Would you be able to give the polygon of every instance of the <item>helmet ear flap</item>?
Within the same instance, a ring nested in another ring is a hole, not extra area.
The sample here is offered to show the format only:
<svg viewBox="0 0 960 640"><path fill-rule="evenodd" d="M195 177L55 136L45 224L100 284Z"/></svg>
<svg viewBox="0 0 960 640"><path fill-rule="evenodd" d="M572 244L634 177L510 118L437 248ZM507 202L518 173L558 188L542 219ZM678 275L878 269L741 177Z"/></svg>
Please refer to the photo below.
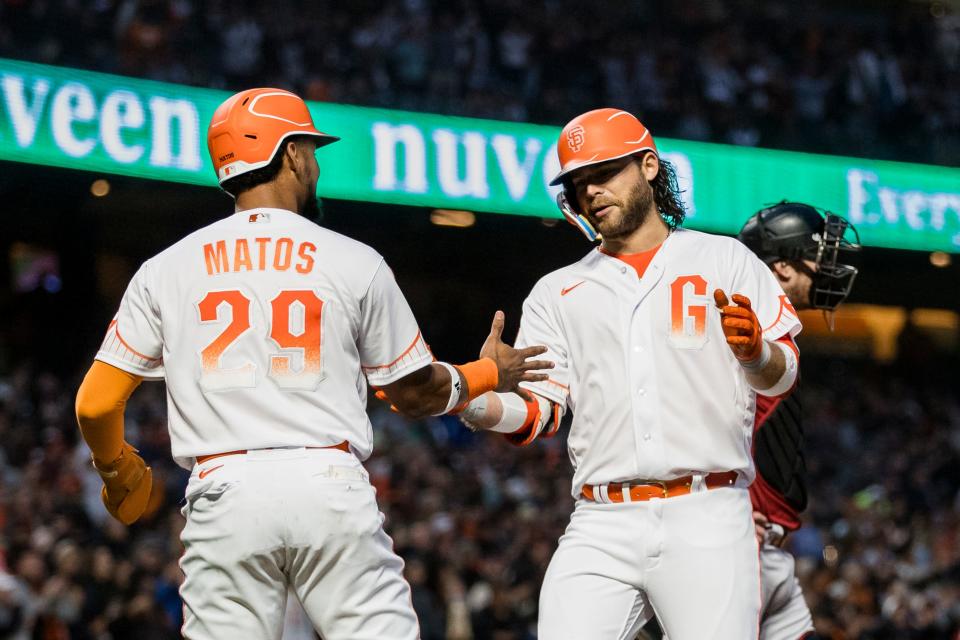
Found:
<svg viewBox="0 0 960 640"><path fill-rule="evenodd" d="M589 221L574 208L567 196L565 188L557 194L557 205L567 222L578 228L591 243L601 237L596 231Z"/></svg>

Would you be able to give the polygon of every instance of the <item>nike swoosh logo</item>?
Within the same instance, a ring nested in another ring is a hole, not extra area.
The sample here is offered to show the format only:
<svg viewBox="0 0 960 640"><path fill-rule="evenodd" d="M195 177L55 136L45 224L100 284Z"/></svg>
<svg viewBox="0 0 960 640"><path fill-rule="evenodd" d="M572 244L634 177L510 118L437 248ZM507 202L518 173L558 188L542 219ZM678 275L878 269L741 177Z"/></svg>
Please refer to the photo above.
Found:
<svg viewBox="0 0 960 640"><path fill-rule="evenodd" d="M585 281L581 281L569 287L565 288L562 289L560 295L563 296L567 295L569 292L581 285L585 283Z"/></svg>
<svg viewBox="0 0 960 640"><path fill-rule="evenodd" d="M206 469L200 471L199 475L199 479L204 479L208 475L214 471L224 466L225 465L222 464Z"/></svg>

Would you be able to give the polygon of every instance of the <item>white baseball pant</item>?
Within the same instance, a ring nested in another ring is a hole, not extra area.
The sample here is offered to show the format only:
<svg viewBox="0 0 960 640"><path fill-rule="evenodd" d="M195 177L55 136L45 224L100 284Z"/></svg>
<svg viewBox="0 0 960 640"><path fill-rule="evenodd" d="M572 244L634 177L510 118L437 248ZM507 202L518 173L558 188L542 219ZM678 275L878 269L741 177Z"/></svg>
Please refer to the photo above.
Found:
<svg viewBox="0 0 960 640"><path fill-rule="evenodd" d="M769 543L765 543L761 549L761 565L762 597L760 640L797 640L805 635L814 631L811 613L805 601L799 581L795 575L795 559L790 553Z"/></svg>
<svg viewBox="0 0 960 640"><path fill-rule="evenodd" d="M572 518L548 567L541 592L538 632L539 640L632 640L650 617L655 614L671 640L702 640L708 638L739 640L757 637L760 605L759 552L754 530L750 500L746 488L731 487L700 491L683 496L641 502L604 504L578 499Z"/></svg>
<svg viewBox="0 0 960 640"><path fill-rule="evenodd" d="M181 536L185 551L180 563L186 577L180 591L184 604L183 636L188 640L220 640L224 638L281 638L288 586L296 594L315 628L325 640L413 640L419 637L418 622L412 606L409 587L403 576L403 564L382 527L383 520L365 470L353 455L336 449L287 448L256 451L214 458L195 466L187 487L183 513L187 521Z"/></svg>

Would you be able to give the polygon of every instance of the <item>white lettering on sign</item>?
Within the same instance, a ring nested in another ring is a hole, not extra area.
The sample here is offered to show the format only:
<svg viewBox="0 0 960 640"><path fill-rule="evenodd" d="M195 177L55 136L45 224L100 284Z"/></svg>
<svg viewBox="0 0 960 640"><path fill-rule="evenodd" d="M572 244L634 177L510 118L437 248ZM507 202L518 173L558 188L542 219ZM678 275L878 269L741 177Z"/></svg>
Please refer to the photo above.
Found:
<svg viewBox="0 0 960 640"><path fill-rule="evenodd" d="M370 129L374 139L374 165L373 188L379 191L394 191L398 189L410 193L426 193L428 190L425 143L423 137L418 128L410 124L394 125L383 122L375 122ZM403 181L398 180L397 161L397 145L403 145Z"/></svg>
<svg viewBox="0 0 960 640"><path fill-rule="evenodd" d="M125 164L133 163L140 159L144 152L144 145L127 145L123 140L121 133L123 129L139 129L144 125L145 121L144 109L137 95L129 91L123 90L116 90L107 95L101 110L101 138L103 146L110 157L116 161Z"/></svg>
<svg viewBox="0 0 960 640"><path fill-rule="evenodd" d="M846 175L848 190L848 217L856 225L871 226L883 223L894 225L904 223L911 229L919 231L927 230L942 231L947 223L948 212L952 212L960 224L960 193L941 192L937 193L930 193L914 189L910 190L898 190L881 184L879 176L875 172L858 169L849 169ZM954 245L960 245L960 233L952 238Z"/></svg>
<svg viewBox="0 0 960 640"><path fill-rule="evenodd" d="M24 94L24 82L22 77L6 74L2 77L2 86L6 104L11 120L17 144L22 148L26 148L33 143L42 112L50 86L49 80L41 78L36 78L33 83L32 90L33 99L31 104L27 105L27 100Z"/></svg>
<svg viewBox="0 0 960 640"><path fill-rule="evenodd" d="M49 102L49 131L55 145L65 154L74 158L86 158L100 143L112 161L124 164L139 162L146 152L145 144L134 144L125 139L125 134L149 126L151 138L149 164L154 167L172 167L193 172L203 168L200 146L200 127L196 104L187 99L149 98L149 121L146 115L143 103L135 92L119 88L108 92L99 106L92 89L86 84L75 81L66 82L52 91L49 78L35 77L30 87L25 76L5 72L0 80L5 105L17 144L21 148L27 148L36 143L37 133L44 121L44 112Z"/></svg>
<svg viewBox="0 0 960 640"><path fill-rule="evenodd" d="M199 118L194 104L187 100L166 98L155 96L149 99L152 129L151 151L149 158L150 164L157 167L174 167L191 171L199 170L203 165L199 151ZM176 123L177 138L179 142L178 149L174 152L174 123Z"/></svg>
<svg viewBox="0 0 960 640"><path fill-rule="evenodd" d="M436 129L433 134L437 155L437 173L441 189L445 195L452 197L462 197L467 196L484 199L489 197L489 186L487 181L486 160L486 138L478 132L465 132L461 135L447 129ZM461 166L459 148L461 141L465 151L465 175L461 178Z"/></svg>
<svg viewBox="0 0 960 640"><path fill-rule="evenodd" d="M81 138L76 135L73 128L75 122L84 123L93 121L97 114L94 97L89 88L82 84L75 82L68 82L54 93L51 115L52 133L56 143L63 152L73 157L83 157L89 154L96 145L96 135Z"/></svg>
<svg viewBox="0 0 960 640"><path fill-rule="evenodd" d="M524 144L524 158L521 164L517 156L517 139L513 136L501 134L497 134L491 137L491 145L494 149L499 166L510 196L515 201L520 201L526 196L542 145L541 141L535 138L527 138Z"/></svg>

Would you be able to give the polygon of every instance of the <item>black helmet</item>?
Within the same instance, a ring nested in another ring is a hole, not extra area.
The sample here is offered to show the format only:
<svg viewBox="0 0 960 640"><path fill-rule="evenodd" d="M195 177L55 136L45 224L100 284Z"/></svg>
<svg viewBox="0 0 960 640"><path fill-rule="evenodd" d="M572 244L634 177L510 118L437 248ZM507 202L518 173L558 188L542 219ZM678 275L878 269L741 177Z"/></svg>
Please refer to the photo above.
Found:
<svg viewBox="0 0 960 640"><path fill-rule="evenodd" d="M852 263L853 253L860 250L859 238L854 226L841 216L828 212L822 213L812 206L801 203L783 201L756 213L747 221L737 238L769 265L780 260L790 261L811 277L810 307L832 311L848 296L858 271ZM811 269L803 260L815 262L815 267Z"/></svg>

